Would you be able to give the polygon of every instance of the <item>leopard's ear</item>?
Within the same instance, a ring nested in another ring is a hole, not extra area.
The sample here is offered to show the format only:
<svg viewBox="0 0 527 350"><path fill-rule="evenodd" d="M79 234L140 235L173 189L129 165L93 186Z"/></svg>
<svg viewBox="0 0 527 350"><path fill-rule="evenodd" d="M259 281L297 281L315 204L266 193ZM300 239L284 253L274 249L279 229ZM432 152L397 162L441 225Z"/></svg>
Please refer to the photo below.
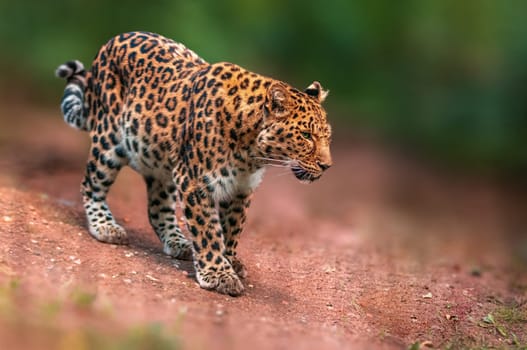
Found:
<svg viewBox="0 0 527 350"><path fill-rule="evenodd" d="M318 81L315 81L305 89L304 92L309 95L316 99L319 103L323 103L329 93L329 91L328 90L324 90L321 85Z"/></svg>
<svg viewBox="0 0 527 350"><path fill-rule="evenodd" d="M290 113L287 107L289 103L289 93L286 87L282 84L277 82L272 84L268 89L267 94L266 110L269 116L276 118L285 118Z"/></svg>

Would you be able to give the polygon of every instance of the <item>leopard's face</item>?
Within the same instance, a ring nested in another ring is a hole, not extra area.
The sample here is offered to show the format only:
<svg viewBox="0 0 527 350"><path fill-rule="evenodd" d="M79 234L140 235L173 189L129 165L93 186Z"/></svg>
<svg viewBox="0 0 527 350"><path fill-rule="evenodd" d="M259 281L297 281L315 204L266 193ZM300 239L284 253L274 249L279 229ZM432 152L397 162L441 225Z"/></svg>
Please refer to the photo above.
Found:
<svg viewBox="0 0 527 350"><path fill-rule="evenodd" d="M257 145L262 158L269 164L290 167L295 175L300 181L308 183L318 179L332 164L330 149L331 135L331 128L327 121L326 113L321 104L327 95L318 82L314 82L303 92L286 87L279 83L271 85L268 90L266 103L264 107L265 124L258 136Z"/></svg>

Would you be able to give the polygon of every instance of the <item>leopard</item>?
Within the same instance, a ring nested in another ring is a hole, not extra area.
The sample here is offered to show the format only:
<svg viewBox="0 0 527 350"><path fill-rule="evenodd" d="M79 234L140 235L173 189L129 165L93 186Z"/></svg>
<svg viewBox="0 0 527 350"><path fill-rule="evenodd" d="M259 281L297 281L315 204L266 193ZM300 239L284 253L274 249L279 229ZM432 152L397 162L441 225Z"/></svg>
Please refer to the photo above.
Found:
<svg viewBox="0 0 527 350"><path fill-rule="evenodd" d="M163 246L163 252L176 259L191 260L199 287L232 296L243 295L247 270L237 254L237 248L253 195L268 166L286 167L301 183L310 183L320 178L332 165L330 146L332 131L322 104L329 93L315 80L302 92L282 81L252 72L230 62L209 63L182 44L155 33L137 31L116 35L100 48L88 71L79 60L68 61L56 69L55 75L66 80L60 107L65 122L72 127L88 133L91 140L81 192L90 235L98 241L113 244L130 244L127 232L115 219L107 203L107 194L121 168L129 166L143 177L147 191L147 211L150 224Z"/></svg>

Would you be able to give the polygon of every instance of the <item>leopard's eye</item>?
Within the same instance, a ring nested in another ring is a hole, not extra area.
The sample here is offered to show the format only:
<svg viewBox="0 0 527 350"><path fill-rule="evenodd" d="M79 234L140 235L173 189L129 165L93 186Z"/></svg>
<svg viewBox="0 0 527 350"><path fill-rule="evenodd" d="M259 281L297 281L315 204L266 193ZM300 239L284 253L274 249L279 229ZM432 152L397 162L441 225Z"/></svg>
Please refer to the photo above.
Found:
<svg viewBox="0 0 527 350"><path fill-rule="evenodd" d="M311 140L312 138L312 137L311 133L307 132L301 132L302 137L308 140Z"/></svg>

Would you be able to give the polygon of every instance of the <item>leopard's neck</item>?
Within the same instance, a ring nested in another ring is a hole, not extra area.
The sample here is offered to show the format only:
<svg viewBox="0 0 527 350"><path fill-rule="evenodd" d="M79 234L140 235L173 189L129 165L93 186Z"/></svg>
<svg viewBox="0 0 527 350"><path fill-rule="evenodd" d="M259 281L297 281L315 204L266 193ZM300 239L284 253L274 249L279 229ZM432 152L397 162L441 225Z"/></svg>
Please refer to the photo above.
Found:
<svg viewBox="0 0 527 350"><path fill-rule="evenodd" d="M219 119L220 126L226 146L235 158L242 158L257 170L263 165L255 157L259 156L257 149L257 137L261 130L265 121L264 105L266 100L266 93L267 89L273 81L273 79L251 72L233 64L229 64L230 71L222 78L222 72L218 75L220 79L218 86L217 96L214 101L218 98L223 98L223 105L215 112L220 112L221 117ZM212 65L213 70L216 65Z"/></svg>

